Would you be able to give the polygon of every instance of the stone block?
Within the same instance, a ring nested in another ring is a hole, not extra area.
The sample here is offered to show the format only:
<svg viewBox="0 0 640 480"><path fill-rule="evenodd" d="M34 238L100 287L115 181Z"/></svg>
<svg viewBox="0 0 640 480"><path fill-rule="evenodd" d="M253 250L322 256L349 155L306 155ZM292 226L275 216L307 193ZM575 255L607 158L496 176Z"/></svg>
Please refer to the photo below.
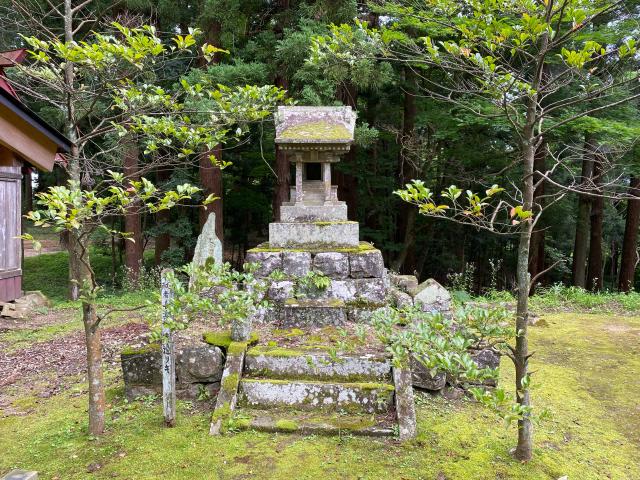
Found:
<svg viewBox="0 0 640 480"><path fill-rule="evenodd" d="M143 347L138 349L125 349L121 354L121 363L125 385L162 385L161 351L156 345Z"/></svg>
<svg viewBox="0 0 640 480"><path fill-rule="evenodd" d="M414 357L416 356L411 356L411 362L412 382L414 386L431 391L440 391L446 386L446 374L443 372L435 372L435 375L432 375L431 371L425 367L426 366Z"/></svg>
<svg viewBox="0 0 640 480"><path fill-rule="evenodd" d="M29 306L25 304L15 303L5 303L1 311L1 316L17 319L24 319L28 318L32 314L32 310Z"/></svg>
<svg viewBox="0 0 640 480"><path fill-rule="evenodd" d="M350 272L350 276L353 278L382 278L385 273L385 269L382 254L379 250L375 249L372 250L349 254Z"/></svg>
<svg viewBox="0 0 640 480"><path fill-rule="evenodd" d="M421 306L422 311L431 313L446 312L450 311L451 307L451 296L445 288L433 279L428 279L417 287L414 297L414 304Z"/></svg>
<svg viewBox="0 0 640 480"><path fill-rule="evenodd" d="M392 303L395 307L399 308L403 308L413 306L413 298L408 294L396 287L391 287L389 290L389 296Z"/></svg>
<svg viewBox="0 0 640 480"><path fill-rule="evenodd" d="M281 222L271 223L269 226L269 243L271 247L278 248L311 248L323 246L341 248L358 247L359 243L359 227L358 222L341 221L337 222L315 222L311 223Z"/></svg>
<svg viewBox="0 0 640 480"><path fill-rule="evenodd" d="M242 343L232 342L229 347L222 377L221 386L219 393L216 400L216 405L212 417L210 427L210 435L216 435L221 433L226 428L225 423L232 417L238 398L238 387L243 368L246 349L246 343Z"/></svg>
<svg viewBox="0 0 640 480"><path fill-rule="evenodd" d="M307 252L283 251L282 256L283 270L285 274L294 277L302 277L308 273L311 267L311 254Z"/></svg>
<svg viewBox="0 0 640 480"><path fill-rule="evenodd" d="M334 279L346 279L349 275L349 257L347 253L333 252L323 252L316 254L313 260L313 269L324 274L325 275Z"/></svg>
<svg viewBox="0 0 640 480"><path fill-rule="evenodd" d="M293 297L294 285L294 281L284 280L286 281L276 281L272 282L268 289L267 296L270 300L277 302L283 302L289 298Z"/></svg>
<svg viewBox="0 0 640 480"><path fill-rule="evenodd" d="M391 359L370 355L353 356L349 355L340 355L337 359L330 356L327 352L289 349L285 350L277 347L258 346L249 349L245 359L245 372L247 376L275 379L285 379L316 378L323 381L354 381L391 382Z"/></svg>
<svg viewBox="0 0 640 480"><path fill-rule="evenodd" d="M390 273L389 277L391 284L407 294L414 295L419 283L417 277L413 275L402 275Z"/></svg>
<svg viewBox="0 0 640 480"><path fill-rule="evenodd" d="M371 303L377 304L381 304L385 302L387 291L385 281L381 278L363 278L355 280L357 295L358 299Z"/></svg>
<svg viewBox="0 0 640 480"><path fill-rule="evenodd" d="M269 252L249 250L245 258L245 263L257 263L261 265L255 273L256 277L265 277L270 275L275 270L283 270L282 253L280 252Z"/></svg>
<svg viewBox="0 0 640 480"><path fill-rule="evenodd" d="M297 380L269 380L249 379L245 378L240 382L239 403L243 405L268 409L273 408L293 408L303 410L317 410L373 413L380 412L387 412L393 404L394 398L394 389L393 385L382 383L315 383Z"/></svg>
<svg viewBox="0 0 640 480"><path fill-rule="evenodd" d="M326 296L330 298L342 300L346 302L351 301L355 299L357 294L355 281L347 279L348 280L332 280L330 287L326 290Z"/></svg>
<svg viewBox="0 0 640 480"><path fill-rule="evenodd" d="M15 304L23 304L27 306L31 309L42 307L51 308L53 305L52 301L48 298L40 291L27 291L23 296L15 300Z"/></svg>
<svg viewBox="0 0 640 480"><path fill-rule="evenodd" d="M306 222L329 221L347 221L347 205L343 202L333 204L327 205L306 205L302 204L286 205L281 205L280 216L281 222Z"/></svg>
<svg viewBox="0 0 640 480"><path fill-rule="evenodd" d="M375 306L368 307L364 306L347 306L347 317L349 322L354 323L370 323L371 319L375 312L384 307L380 307L377 303Z"/></svg>
<svg viewBox="0 0 640 480"><path fill-rule="evenodd" d="M400 441L406 441L415 438L417 434L417 424L414 397L412 383L412 375L410 369L406 368L393 368L393 374L395 389L395 403L399 429L398 436Z"/></svg>
<svg viewBox="0 0 640 480"><path fill-rule="evenodd" d="M38 471L29 471L16 469L11 471L2 477L2 480L38 480Z"/></svg>
<svg viewBox="0 0 640 480"><path fill-rule="evenodd" d="M270 324L278 322L283 315L282 310L283 312L283 307L277 304L272 306L265 309L264 314L261 319L255 323Z"/></svg>
<svg viewBox="0 0 640 480"><path fill-rule="evenodd" d="M486 349L474 350L469 351L471 357L478 367L480 369L490 368L491 369L498 369L500 364L500 355L491 349L487 348ZM482 383L489 386L496 386L496 379L485 379Z"/></svg>
<svg viewBox="0 0 640 480"><path fill-rule="evenodd" d="M300 300L284 304L282 317L278 321L279 326L287 328L299 327L299 328L335 325L343 325L346 321L346 315L344 309L344 303L338 300Z"/></svg>
<svg viewBox="0 0 640 480"><path fill-rule="evenodd" d="M210 346L200 346L196 347L189 347L180 349L176 355L176 374L178 383L209 383L218 382L221 378L224 365L224 358L222 352L218 347Z"/></svg>

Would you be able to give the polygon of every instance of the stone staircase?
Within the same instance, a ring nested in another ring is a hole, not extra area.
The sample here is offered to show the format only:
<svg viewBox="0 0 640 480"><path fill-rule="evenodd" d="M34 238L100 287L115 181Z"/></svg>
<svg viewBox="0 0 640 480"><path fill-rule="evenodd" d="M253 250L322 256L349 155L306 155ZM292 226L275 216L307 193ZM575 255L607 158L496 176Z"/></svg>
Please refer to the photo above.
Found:
<svg viewBox="0 0 640 480"><path fill-rule="evenodd" d="M244 367L238 390L238 405L231 423L237 429L250 429L273 432L291 432L307 434L343 434L381 436L391 436L398 433L398 422L395 405L395 391L393 371L389 359L373 355L354 356L333 354L325 350L299 349L259 346L247 349Z"/></svg>

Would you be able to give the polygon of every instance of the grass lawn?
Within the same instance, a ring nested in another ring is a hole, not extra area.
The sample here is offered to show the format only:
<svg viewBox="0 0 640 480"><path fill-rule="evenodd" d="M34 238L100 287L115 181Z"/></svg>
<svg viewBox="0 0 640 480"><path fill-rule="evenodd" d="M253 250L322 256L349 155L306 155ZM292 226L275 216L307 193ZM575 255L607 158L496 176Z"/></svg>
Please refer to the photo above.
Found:
<svg viewBox="0 0 640 480"><path fill-rule="evenodd" d="M638 396L640 389L640 317L591 314L557 313L543 315L543 325L531 328L532 364L538 386L533 393L536 405L551 409L552 418L536 428L534 460L520 465L507 454L515 439L515 428L504 428L489 411L468 401L449 402L440 397L418 395L419 437L406 445L391 441L345 437L306 437L245 432L210 438L207 432L209 413L184 402L180 402L178 427L168 430L161 425L161 406L154 401L125 402L117 369L110 370L108 429L102 439L89 438L86 433L86 396L82 382L47 400L26 395L13 404L26 413L0 418L0 472L16 467L39 470L42 479L120 478L125 479L241 479L252 478L285 479L381 479L557 479L566 475L570 479L640 479L640 407ZM501 381L512 384L512 368L504 359Z"/></svg>
<svg viewBox="0 0 640 480"><path fill-rule="evenodd" d="M124 479L243 479L250 478L291 479L520 479L640 479L640 370L640 317L627 316L640 302L640 296L592 296L569 289L535 296L532 303L537 311L548 311L531 331L532 368L535 372L533 398L537 407L550 409L552 417L536 427L534 460L524 465L513 460L507 452L515 444L515 427L506 428L485 408L466 400L452 402L425 394L417 394L419 437L405 445L393 441L347 437L306 437L245 432L210 438L208 434L209 412L198 403L180 402L178 427L168 430L161 425L161 404L151 399L130 403L124 401L122 380L117 365L109 369L107 434L98 439L86 436L86 390L81 377L68 378L70 388L44 399L27 390L12 394L11 413L0 412L0 474L12 468L36 469L43 479L119 478ZM61 322L0 333L0 347L10 352L35 343L60 339L82 330L77 302L66 302L67 276L67 253L59 252L25 259L25 289L40 289L54 300L57 309L47 315L61 315ZM139 305L153 296L147 292L114 292L108 289L99 302L121 306ZM96 251L92 262L102 283L110 280L111 257ZM513 370L507 359L502 360L501 381L509 387L513 382ZM119 325L132 320L124 316L105 325ZM43 370L42 377L55 373Z"/></svg>

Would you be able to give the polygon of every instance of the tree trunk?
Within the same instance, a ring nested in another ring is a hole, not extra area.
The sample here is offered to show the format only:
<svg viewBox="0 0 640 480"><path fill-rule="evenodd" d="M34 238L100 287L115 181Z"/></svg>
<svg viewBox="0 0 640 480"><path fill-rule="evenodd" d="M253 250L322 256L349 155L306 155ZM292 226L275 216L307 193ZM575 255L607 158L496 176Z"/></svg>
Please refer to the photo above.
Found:
<svg viewBox="0 0 640 480"><path fill-rule="evenodd" d="M517 289L516 331L520 333L516 336L516 345L513 358L516 372L516 400L523 407L530 407L530 392L528 388L523 388L523 382L528 376L528 340L527 336L528 322L528 306L530 279L528 270L532 230L531 222L523 222L520 233L516 273ZM534 190L533 170L535 151L535 146L531 144L532 140L530 132L529 144L525 145L523 159L524 163L523 198L523 210L528 211L532 210ZM518 423L518 443L514 455L520 460L526 461L532 458L533 440L532 442L533 426L529 414L525 413Z"/></svg>
<svg viewBox="0 0 640 480"><path fill-rule="evenodd" d="M33 210L33 199L32 176L32 172L31 167L24 167L24 173L23 177L24 183L23 206L23 213L27 213Z"/></svg>
<svg viewBox="0 0 640 480"><path fill-rule="evenodd" d="M126 274L130 276L130 280L135 283L138 279L142 262L142 250L143 246L142 229L139 202L132 202L126 209L124 219L124 232L129 235L125 242L125 265L127 270ZM137 143L133 139L129 139L125 144L125 148L123 162L123 171L125 178L129 181L139 181L140 178L138 164L138 156L139 152Z"/></svg>
<svg viewBox="0 0 640 480"><path fill-rule="evenodd" d="M89 398L89 435L99 435L104 432L105 412L105 398L102 365L102 349L96 303L92 300L82 302L83 320L87 353L87 375ZM86 289L92 290L89 294L95 293L95 278L90 264L89 247L86 234L75 234L72 239L69 250L70 256L77 255L79 263L82 267L78 277Z"/></svg>
<svg viewBox="0 0 640 480"><path fill-rule="evenodd" d="M170 210L161 210L156 213L156 227L159 231L159 232L155 240L155 249L154 253L156 267L162 263L162 255L170 246L171 238L169 233L165 231L170 220ZM162 167L157 170L156 178L159 186L170 179L172 173L167 169L170 167Z"/></svg>
<svg viewBox="0 0 640 480"><path fill-rule="evenodd" d="M601 291L603 287L603 233L604 211L604 199L601 193L602 160L597 154L594 158L593 176L594 188L594 192L598 195L591 198L590 233L590 242L586 288L596 292Z"/></svg>
<svg viewBox="0 0 640 480"><path fill-rule="evenodd" d="M215 155L217 162L222 162L222 149L219 144L210 151L200 155L199 162L199 168L200 182L204 190L205 197L212 194L220 198L200 210L199 219L201 229L208 218L210 212L214 212L216 216L216 234L222 243L224 239L223 197L223 190L222 171L219 166L212 165L209 155ZM215 20L210 20L205 30L206 36L206 41L212 45L220 47L221 43L221 33L222 27L220 22ZM215 53L213 63L218 63L220 59L219 53ZM201 66L205 67L204 58L201 56Z"/></svg>
<svg viewBox="0 0 640 480"><path fill-rule="evenodd" d="M72 182L71 189L80 189L81 174L80 155L76 125L74 98L72 94L75 89L75 78L73 62L66 62L64 70L64 81L67 92L65 114L65 128L67 136L71 143L71 147L68 157L67 171L69 178ZM80 261L77 234L71 230L63 239L63 243L67 246L69 253L69 296L71 300L78 300L80 293L80 282L83 277L82 272L84 268ZM71 0L64 0L64 14L63 18L65 42L70 43L74 41L73 26L73 12Z"/></svg>
<svg viewBox="0 0 640 480"><path fill-rule="evenodd" d="M275 148L276 162L276 183L273 194L272 204L273 216L275 221L280 221L280 208L283 202L289 201L290 191L290 164L285 152L279 149L277 144ZM289 88L287 79L277 74L275 81L276 86L285 89Z"/></svg>
<svg viewBox="0 0 640 480"><path fill-rule="evenodd" d="M576 219L576 230L574 244L572 270L572 283L574 286L586 288L586 266L589 237L589 220L591 209L591 202L589 197L585 195L578 195L578 211ZM593 175L593 139L588 133L585 142L580 181L583 189L588 189Z"/></svg>
<svg viewBox="0 0 640 480"><path fill-rule="evenodd" d="M628 199L625 228L622 249L618 288L623 292L628 292L633 290L635 273L638 257L637 248L637 236L640 225L640 198ZM640 197L640 177L634 175L630 180L629 194L635 197Z"/></svg>
<svg viewBox="0 0 640 480"><path fill-rule="evenodd" d="M404 72L404 84L405 90L404 97L402 134L399 140L400 148L398 156L397 171L400 189L417 176L415 166L406 159L404 144L410 141L414 134L415 128L415 120L417 112L415 90L415 75L411 67L405 67ZM414 206L406 202L402 202L399 209L396 227L397 232L396 238L402 244L402 248L392 266L395 271L411 274L416 270L415 241L415 232L416 212Z"/></svg>
<svg viewBox="0 0 640 480"><path fill-rule="evenodd" d="M222 171L219 166L212 164L209 157L212 153L220 163L222 159L222 148L218 145L210 152L200 155L199 162L199 166L200 182L204 190L205 197L211 194L219 198L204 208L200 208L199 213L200 228L202 228L208 217L211 212L215 213L216 217L216 234L221 241L223 241L223 181Z"/></svg>
<svg viewBox="0 0 640 480"><path fill-rule="evenodd" d="M544 226L537 222L535 230L532 232L529 262L529 272L532 279L545 269L545 233ZM546 171L546 159L547 147L545 141L537 148L534 160L534 172L541 172L534 174L534 183L539 182L542 177L542 173ZM543 181L534 189L534 203L538 203L541 211L544 207L544 198L542 198L545 192L545 185ZM530 288L530 293L534 292L535 284ZM540 282L539 278L536 283Z"/></svg>
<svg viewBox="0 0 640 480"><path fill-rule="evenodd" d="M105 397L102 366L102 353L101 336L95 303L83 303L83 318L87 351L87 373L89 396L89 431L90 435L100 435L104 432L105 418Z"/></svg>

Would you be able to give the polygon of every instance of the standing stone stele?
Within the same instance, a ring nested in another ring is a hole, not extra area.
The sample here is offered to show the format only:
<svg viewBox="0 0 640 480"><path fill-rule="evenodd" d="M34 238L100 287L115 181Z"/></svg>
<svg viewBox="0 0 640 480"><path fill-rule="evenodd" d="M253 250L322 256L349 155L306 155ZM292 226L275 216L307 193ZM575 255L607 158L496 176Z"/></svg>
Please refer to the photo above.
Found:
<svg viewBox="0 0 640 480"><path fill-rule="evenodd" d="M214 212L211 212L208 217L197 240L193 258L193 263L198 266L203 266L209 257L213 258L215 264L221 264L223 260L223 249L221 240L217 237L215 228L216 222L216 217Z"/></svg>

